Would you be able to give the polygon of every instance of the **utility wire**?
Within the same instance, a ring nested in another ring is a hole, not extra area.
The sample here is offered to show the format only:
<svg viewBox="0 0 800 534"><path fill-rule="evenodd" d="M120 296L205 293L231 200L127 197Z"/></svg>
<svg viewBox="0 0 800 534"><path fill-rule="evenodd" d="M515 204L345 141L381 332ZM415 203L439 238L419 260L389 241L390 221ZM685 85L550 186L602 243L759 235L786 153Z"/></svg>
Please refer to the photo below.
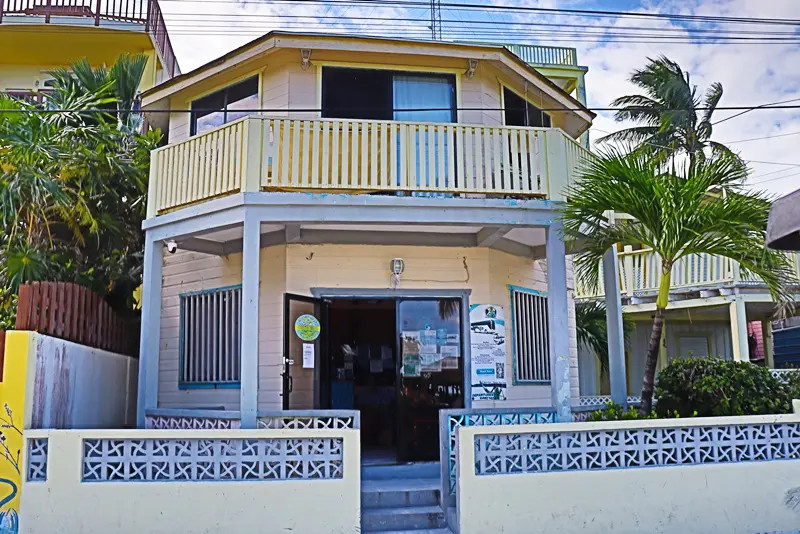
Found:
<svg viewBox="0 0 800 534"><path fill-rule="evenodd" d="M738 117L756 109L769 108L774 109L778 109L778 105L786 104L794 102L800 101L800 98L793 99L776 102L764 104L751 109L749 109L731 116L712 123L712 126L719 124Z"/></svg>
<svg viewBox="0 0 800 534"><path fill-rule="evenodd" d="M53 114L64 113L170 113L209 112L219 111L219 108L212 108L154 109L150 110L134 109L116 109L112 110L91 108L87 109L42 109L25 108L21 109L0 109L0 113L26 112L49 113ZM440 111L493 111L505 112L506 108L498 107L423 107L421 108L403 108L396 111L411 112ZM614 107L596 107L592 108L564 107L557 107L553 108L542 108L538 111L549 112L583 111L587 110L603 112L625 110L637 110L641 108L629 107L624 108ZM268 113L277 112L286 113L286 108L252 108L250 109L236 109L236 113ZM766 109L761 106L752 107L740 106L733 106L729 107L716 107L715 110L749 110ZM319 113L324 111L320 108L300 108L290 110L296 113ZM386 108L353 107L348 109L355 111L382 111ZM782 109L800 109L800 105L785 105L767 108L771 110ZM683 111L683 108L659 108L659 111ZM699 112L710 108L704 106L693 108ZM341 121L358 119L337 118ZM290 120L306 120L304 119L286 119Z"/></svg>
<svg viewBox="0 0 800 534"><path fill-rule="evenodd" d="M800 131L788 133L781 134L771 135L753 138L744 139L732 141L724 142L721 141L720 143L726 145L740 143L748 142L767 139L771 139L792 136L796 135L800 135Z"/></svg>
<svg viewBox="0 0 800 534"><path fill-rule="evenodd" d="M623 18L664 19L673 21L694 22L709 22L735 24L756 24L771 25L800 26L800 20L791 19L695 15L595 10L591 10L499 5L472 4L452 2L442 2L440 7L455 10L503 11L508 12L543 13L554 15L578 17ZM306 5L311 4L340 4L373 6L377 4L383 7L424 7L429 8L430 2L406 0L270 0L271 4L285 3ZM163 2L198 3L196 4L212 3L230 5L253 4L264 4L257 0L243 0L234 2L225 0L159 0Z"/></svg>

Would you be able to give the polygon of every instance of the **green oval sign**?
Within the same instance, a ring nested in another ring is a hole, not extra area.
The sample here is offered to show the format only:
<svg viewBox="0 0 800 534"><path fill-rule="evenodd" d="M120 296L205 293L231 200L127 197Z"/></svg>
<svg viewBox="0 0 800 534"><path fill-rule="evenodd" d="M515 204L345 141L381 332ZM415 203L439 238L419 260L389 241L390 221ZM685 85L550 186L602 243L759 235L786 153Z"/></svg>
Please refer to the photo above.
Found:
<svg viewBox="0 0 800 534"><path fill-rule="evenodd" d="M320 323L313 315L305 314L297 318L294 328L297 336L304 341L314 341L320 336Z"/></svg>

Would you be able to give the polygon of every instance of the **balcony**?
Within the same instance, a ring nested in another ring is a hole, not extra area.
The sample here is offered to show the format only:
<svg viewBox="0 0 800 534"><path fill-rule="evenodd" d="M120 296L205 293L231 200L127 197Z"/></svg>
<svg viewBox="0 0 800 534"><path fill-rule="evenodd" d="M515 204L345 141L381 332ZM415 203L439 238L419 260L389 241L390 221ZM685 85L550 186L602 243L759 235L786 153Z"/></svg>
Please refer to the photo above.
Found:
<svg viewBox="0 0 800 534"><path fill-rule="evenodd" d="M687 256L680 259L673 265L671 275L672 290L695 288L716 288L726 286L756 286L763 285L763 281L755 275L744 276L740 271L738 263L728 258L705 254ZM618 255L618 265L620 280L620 290L623 297L657 294L661 267L661 257L651 249L634 251L627 245L623 252ZM601 271L600 286L594 292L576 279L575 298L597 298L605 295ZM796 277L800 278L800 256L796 253L787 253L794 265Z"/></svg>
<svg viewBox="0 0 800 534"><path fill-rule="evenodd" d="M38 16L43 18L46 24L54 23L58 17L67 17L84 19L95 26L102 26L104 21L138 24L143 25L145 32L150 35L158 51L165 69L171 77L178 73L177 63L161 10L157 0L0 0L0 24L10 21L3 18L18 16Z"/></svg>
<svg viewBox="0 0 800 534"><path fill-rule="evenodd" d="M527 63L534 65L561 66L574 67L578 67L576 49L567 47L557 47L536 45L514 44L512 45L505 45L506 48Z"/></svg>
<svg viewBox="0 0 800 534"><path fill-rule="evenodd" d="M267 191L363 194L397 194L420 193L438 196L477 195L486 197L562 199L562 190L571 181L581 161L590 153L559 129L367 120L297 119L250 116L181 142L155 150L152 155L148 218L215 198L243 192Z"/></svg>

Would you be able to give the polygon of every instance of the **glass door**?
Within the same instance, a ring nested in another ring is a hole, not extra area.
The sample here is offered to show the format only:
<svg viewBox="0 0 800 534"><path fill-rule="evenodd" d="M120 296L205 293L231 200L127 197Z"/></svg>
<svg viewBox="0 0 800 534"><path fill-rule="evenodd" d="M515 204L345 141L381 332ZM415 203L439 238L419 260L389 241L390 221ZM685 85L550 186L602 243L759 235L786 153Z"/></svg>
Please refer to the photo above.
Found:
<svg viewBox="0 0 800 534"><path fill-rule="evenodd" d="M461 299L399 299L397 305L397 319L399 339L398 424L398 461L435 461L439 459L439 409L464 407L463 351Z"/></svg>
<svg viewBox="0 0 800 534"><path fill-rule="evenodd" d="M282 374L283 380L283 410L324 409L329 407L330 401L329 358L327 358L328 310L327 303L321 299L286 293L284 297L284 370Z"/></svg>

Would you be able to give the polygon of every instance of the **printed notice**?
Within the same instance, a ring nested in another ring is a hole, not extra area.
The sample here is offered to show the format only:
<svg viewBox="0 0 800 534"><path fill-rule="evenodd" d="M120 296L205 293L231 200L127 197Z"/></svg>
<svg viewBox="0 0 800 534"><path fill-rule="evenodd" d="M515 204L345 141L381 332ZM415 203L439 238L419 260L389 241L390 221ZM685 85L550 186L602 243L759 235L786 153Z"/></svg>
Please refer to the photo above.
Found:
<svg viewBox="0 0 800 534"><path fill-rule="evenodd" d="M459 363L460 349L458 346L450 345L447 345L439 347L441 359L441 365L442 369L459 369Z"/></svg>
<svg viewBox="0 0 800 534"><path fill-rule="evenodd" d="M473 400L506 400L507 378L505 370L506 361L505 326L503 307L491 305L471 305L470 310L471 381L471 394Z"/></svg>
<svg viewBox="0 0 800 534"><path fill-rule="evenodd" d="M303 368L314 368L315 358L315 345L312 343L303 343Z"/></svg>

